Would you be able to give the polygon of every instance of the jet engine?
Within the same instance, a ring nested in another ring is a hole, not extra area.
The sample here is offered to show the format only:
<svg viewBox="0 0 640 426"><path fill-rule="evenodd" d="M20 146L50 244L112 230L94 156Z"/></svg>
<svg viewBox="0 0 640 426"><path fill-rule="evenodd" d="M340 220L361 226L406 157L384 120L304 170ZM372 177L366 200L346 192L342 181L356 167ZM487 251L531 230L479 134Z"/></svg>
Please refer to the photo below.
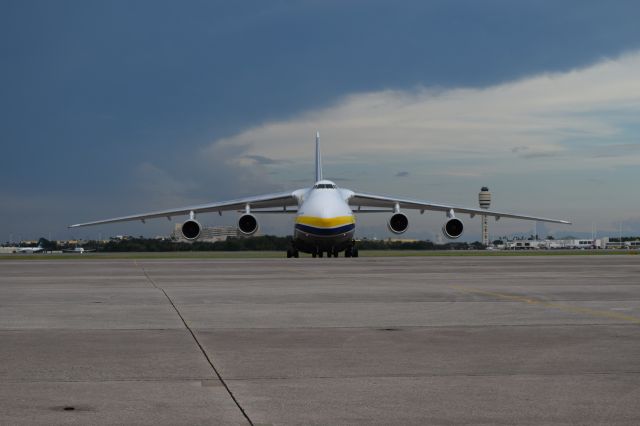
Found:
<svg viewBox="0 0 640 426"><path fill-rule="evenodd" d="M245 235L251 235L255 233L258 229L258 222L255 216L251 214L247 213L241 216L238 220L238 228L241 233Z"/></svg>
<svg viewBox="0 0 640 426"><path fill-rule="evenodd" d="M200 235L202 227L201 227L200 223L193 219L189 219L182 224L181 231L185 239L192 241L197 239Z"/></svg>
<svg viewBox="0 0 640 426"><path fill-rule="evenodd" d="M404 233L407 229L409 224L407 216L399 212L392 215L388 222L388 229L392 232L396 234L400 234Z"/></svg>
<svg viewBox="0 0 640 426"><path fill-rule="evenodd" d="M442 231L445 236L450 239L456 239L462 235L464 227L462 221L455 217L449 219L443 226Z"/></svg>

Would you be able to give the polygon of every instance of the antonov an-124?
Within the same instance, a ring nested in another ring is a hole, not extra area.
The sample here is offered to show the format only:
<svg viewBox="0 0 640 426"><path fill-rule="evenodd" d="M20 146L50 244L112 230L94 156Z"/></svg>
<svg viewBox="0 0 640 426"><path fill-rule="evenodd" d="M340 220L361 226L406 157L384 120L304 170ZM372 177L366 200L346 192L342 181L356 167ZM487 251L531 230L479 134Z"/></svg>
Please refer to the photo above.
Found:
<svg viewBox="0 0 640 426"><path fill-rule="evenodd" d="M345 188L338 188L334 182L323 179L320 149L320 136L316 133L315 183L312 187L290 191L250 197L120 217L71 225L70 228L80 227L119 222L140 220L144 223L148 219L164 217L170 219L178 215L189 215L180 228L185 239L192 241L199 239L202 227L196 219L197 214L213 212L236 211L240 213L237 224L240 233L247 236L255 233L259 226L256 214L271 213L288 213L295 214L294 232L292 246L287 252L287 257L298 257L300 252L310 253L314 257L322 257L325 252L328 257L338 257L339 253L344 251L344 257L358 257L358 252L354 238L356 223L356 215L373 212L390 214L387 227L393 234L402 234L408 229L409 219L401 210L438 211L446 213L446 221L442 228L443 235L450 239L455 239L461 236L464 228L463 223L455 214L482 215L491 216L497 220L501 218L508 218L564 224L571 224L568 221L441 204L409 199L356 192Z"/></svg>

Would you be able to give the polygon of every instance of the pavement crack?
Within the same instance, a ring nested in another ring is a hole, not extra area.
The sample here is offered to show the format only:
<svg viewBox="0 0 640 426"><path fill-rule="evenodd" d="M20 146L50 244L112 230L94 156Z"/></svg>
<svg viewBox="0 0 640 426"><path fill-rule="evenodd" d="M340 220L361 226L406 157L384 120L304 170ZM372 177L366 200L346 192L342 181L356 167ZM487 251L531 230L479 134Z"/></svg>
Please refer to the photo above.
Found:
<svg viewBox="0 0 640 426"><path fill-rule="evenodd" d="M229 387L224 378L223 378L204 348L193 329L190 327L180 311L174 302L168 294L162 287L158 286L154 280L150 276L145 269L143 265L139 264L136 259L135 264L140 267L144 275L151 285L162 292L192 337L195 343L219 380L231 398L249 424L253 426L254 424Z"/></svg>

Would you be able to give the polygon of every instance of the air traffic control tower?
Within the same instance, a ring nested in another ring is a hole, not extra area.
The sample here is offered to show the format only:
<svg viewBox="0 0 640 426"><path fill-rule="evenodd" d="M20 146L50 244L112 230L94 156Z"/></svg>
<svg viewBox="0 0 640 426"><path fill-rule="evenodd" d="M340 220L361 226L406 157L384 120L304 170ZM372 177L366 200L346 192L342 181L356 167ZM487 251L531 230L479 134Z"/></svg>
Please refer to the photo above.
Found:
<svg viewBox="0 0 640 426"><path fill-rule="evenodd" d="M482 187L479 196L479 204L480 208L485 209L489 209L491 201L491 194L489 191L488 187ZM488 247L489 243L488 218L486 215L482 215L482 244Z"/></svg>

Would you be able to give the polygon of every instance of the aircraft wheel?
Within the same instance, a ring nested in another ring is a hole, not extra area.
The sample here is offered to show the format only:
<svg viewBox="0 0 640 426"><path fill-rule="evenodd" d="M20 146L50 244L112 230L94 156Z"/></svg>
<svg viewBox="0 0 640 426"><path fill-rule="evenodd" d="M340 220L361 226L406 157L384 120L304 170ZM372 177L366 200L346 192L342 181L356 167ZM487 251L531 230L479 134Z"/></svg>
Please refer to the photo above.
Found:
<svg viewBox="0 0 640 426"><path fill-rule="evenodd" d="M345 258L349 258L352 257L352 252L351 247L347 247L345 250L344 256Z"/></svg>
<svg viewBox="0 0 640 426"><path fill-rule="evenodd" d="M287 252L287 258L291 258L293 255L293 253L291 249L288 249Z"/></svg>
<svg viewBox="0 0 640 426"><path fill-rule="evenodd" d="M295 258L299 258L299 252L298 250L294 250L293 253L293 257Z"/></svg>
<svg viewBox="0 0 640 426"><path fill-rule="evenodd" d="M338 258L339 256L339 251L336 249L334 249L333 253L333 257Z"/></svg>
<svg viewBox="0 0 640 426"><path fill-rule="evenodd" d="M312 258L316 258L317 256L317 252L313 251L315 252L312 252Z"/></svg>
<svg viewBox="0 0 640 426"><path fill-rule="evenodd" d="M358 250L355 246L353 249L352 247L352 257L353 257L357 258L358 256Z"/></svg>
<svg viewBox="0 0 640 426"><path fill-rule="evenodd" d="M323 257L323 253L322 251L318 251L318 257L321 258Z"/></svg>

